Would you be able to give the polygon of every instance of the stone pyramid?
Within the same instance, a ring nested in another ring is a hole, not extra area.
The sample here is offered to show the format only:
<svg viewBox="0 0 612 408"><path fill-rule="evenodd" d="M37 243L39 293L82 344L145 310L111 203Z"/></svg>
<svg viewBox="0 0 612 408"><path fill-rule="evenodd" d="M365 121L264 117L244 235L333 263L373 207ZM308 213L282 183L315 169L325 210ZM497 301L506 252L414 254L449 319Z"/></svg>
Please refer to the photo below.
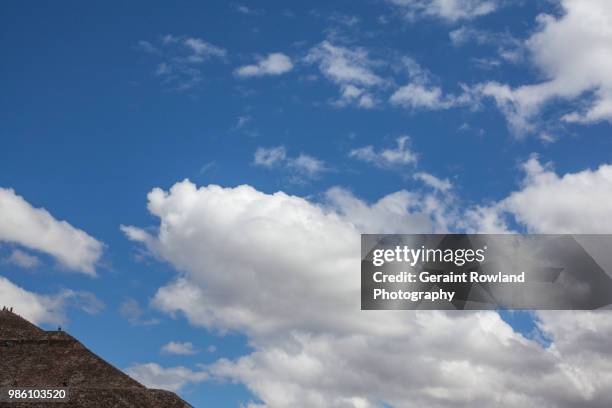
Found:
<svg viewBox="0 0 612 408"><path fill-rule="evenodd" d="M34 387L43 389L48 387L67 388L69 393L69 402L60 403L40 402L0 402L0 407L17 408L33 408L55 406L66 408L158 408L187 408L192 407L172 392L147 388L94 354L73 337L64 331L44 331L10 310L0 310L0 390L10 387Z"/></svg>

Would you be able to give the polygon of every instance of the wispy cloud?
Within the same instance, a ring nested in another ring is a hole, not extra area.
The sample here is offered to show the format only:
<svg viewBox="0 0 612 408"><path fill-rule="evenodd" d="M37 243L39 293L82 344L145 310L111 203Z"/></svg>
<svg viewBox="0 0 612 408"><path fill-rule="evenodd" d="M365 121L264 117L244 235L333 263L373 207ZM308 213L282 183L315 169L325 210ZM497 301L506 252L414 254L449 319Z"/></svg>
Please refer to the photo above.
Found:
<svg viewBox="0 0 612 408"><path fill-rule="evenodd" d="M41 263L40 259L36 256L27 253L19 249L14 249L11 253L5 260L6 263L18 266L22 268L30 269L33 268L38 267Z"/></svg>
<svg viewBox="0 0 612 408"><path fill-rule="evenodd" d="M404 17L412 20L417 18L430 17L438 18L452 22L460 20L468 20L492 13L499 8L501 2L498 0L386 0L391 4L397 7Z"/></svg>
<svg viewBox="0 0 612 408"><path fill-rule="evenodd" d="M119 309L120 314L129 321L132 325L141 325L145 326L158 324L160 320L153 318L148 319L144 317L145 311L141 307L138 301L132 298L128 298L123 301L120 306Z"/></svg>
<svg viewBox="0 0 612 408"><path fill-rule="evenodd" d="M312 156L305 154L301 153L296 157L287 159L287 166L292 169L296 171L299 175L305 175L312 178L318 176L322 172L326 170L324 162Z"/></svg>
<svg viewBox="0 0 612 408"><path fill-rule="evenodd" d="M264 11L259 9L255 9L244 4L234 4L233 7L236 12L247 15L251 15L255 16L264 14Z"/></svg>
<svg viewBox="0 0 612 408"><path fill-rule="evenodd" d="M157 39L154 43L143 40L139 41L137 45L138 49L160 60L156 65L154 73L169 89L183 91L191 89L198 85L203 80L202 66L205 62L215 59L222 60L226 58L227 52L224 48L214 45L198 37L179 36L168 34Z"/></svg>
<svg viewBox="0 0 612 408"><path fill-rule="evenodd" d="M441 179L429 173L425 172L417 172L413 177L417 180L419 180L428 186L432 188L441 192L446 192L452 188L452 183L447 179Z"/></svg>
<svg viewBox="0 0 612 408"><path fill-rule="evenodd" d="M258 166L266 167L270 168L276 165L283 163L286 159L286 150L284 146L277 146L268 148L260 147L255 151L253 163Z"/></svg>
<svg viewBox="0 0 612 408"><path fill-rule="evenodd" d="M204 164L200 167L199 174L202 175L212 172L215 170L217 165L215 159Z"/></svg>
<svg viewBox="0 0 612 408"><path fill-rule="evenodd" d="M340 87L340 97L333 103L340 106L353 105L365 108L374 107L376 99L371 89L385 84L384 79L375 73L374 69L379 64L370 58L367 50L361 47L351 48L335 45L326 40L311 48L305 58L305 62L311 64L317 64L322 74Z"/></svg>
<svg viewBox="0 0 612 408"><path fill-rule="evenodd" d="M357 148L350 150L349 157L359 160L383 169L394 170L404 174L407 167L413 172L417 167L418 155L410 147L410 138L406 135L396 138L396 148L381 148L377 149L371 145ZM450 192L452 188L452 183L447 179L441 179L426 171L418 171L412 175L412 179L417 180L436 192L445 194Z"/></svg>
<svg viewBox="0 0 612 408"><path fill-rule="evenodd" d="M379 167L386 167L403 166L417 163L417 155L409 147L409 136L401 136L396 139L396 147L377 150L371 145L353 149L349 153L349 157L355 158L362 161L372 164Z"/></svg>
<svg viewBox="0 0 612 408"><path fill-rule="evenodd" d="M328 169L323 161L312 156L302 153L295 157L288 156L285 146L278 146L268 148L260 147L255 151L253 164L261 167L272 168L274 167L286 169L292 172L292 180L298 182L307 179L312 179L317 178L320 174Z"/></svg>
<svg viewBox="0 0 612 408"><path fill-rule="evenodd" d="M238 130L244 128L247 124L251 123L253 118L249 115L240 115L237 119L235 123L232 127L232 130Z"/></svg>
<svg viewBox="0 0 612 408"><path fill-rule="evenodd" d="M444 93L441 87L435 84L433 77L430 72L422 67L413 58L405 57L402 62L408 75L409 81L408 83L400 87L390 96L389 101L391 104L414 110L418 109L433 110L442 110L457 106L466 105L473 103L473 98L467 86L462 86L462 93L458 95Z"/></svg>
<svg viewBox="0 0 612 408"><path fill-rule="evenodd" d="M517 63L523 61L525 57L524 43L507 32L492 32L468 26L462 26L450 32L449 37L452 43L457 47L472 43L482 46L487 45L495 47L498 56L497 61L501 60L505 62Z"/></svg>
<svg viewBox="0 0 612 408"><path fill-rule="evenodd" d="M0 276L0 302L2 306L13 307L15 312L23 316L34 323L46 323L59 324L66 321L65 310L70 307L82 310L89 314L96 314L103 310L105 306L93 293L88 292L65 289L53 294L42 294L29 291L15 284L3 276Z"/></svg>

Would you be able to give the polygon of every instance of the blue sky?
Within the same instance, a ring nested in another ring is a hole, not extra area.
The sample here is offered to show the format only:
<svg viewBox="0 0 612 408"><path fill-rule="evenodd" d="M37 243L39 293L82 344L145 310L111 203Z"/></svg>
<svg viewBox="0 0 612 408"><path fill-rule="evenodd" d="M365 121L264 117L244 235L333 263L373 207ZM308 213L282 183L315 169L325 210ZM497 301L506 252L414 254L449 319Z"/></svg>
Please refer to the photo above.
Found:
<svg viewBox="0 0 612 408"><path fill-rule="evenodd" d="M62 324L86 345L118 367L159 383L179 378L178 393L195 406L233 407L250 402L272 407L292 406L292 398L334 406L409 406L403 396L381 386L369 393L355 385L316 386L311 381L284 383L264 368L267 355L296 349L279 345L291 332L313 337L313 341L335 336L332 350L352 335L363 335L372 345L383 339L369 333L330 330L328 322L303 322L293 327L271 318L269 332L228 312L198 321L196 311L214 307L257 311L260 302L241 304L240 274L269 278L253 257L229 263L230 253L196 265L185 259L197 258L199 249L185 244L188 232L172 228L172 213L191 221L195 235L222 242L252 220L241 214L216 231L205 220L232 218L222 210L247 197L273 205L277 191L305 199L293 204L315 221L330 212L359 232L467 231L610 232L606 201L610 188L612 85L607 26L612 12L604 0L587 5L578 0L519 2L496 0L449 1L375 0L359 2L174 2L57 3L3 2L0 18L1 73L0 122L0 225L0 276L4 278L4 296L20 305L28 291L43 309L22 311L47 328ZM194 304L192 310L164 305L156 294L180 278L206 295L215 288L229 293L227 302ZM212 208L202 202L202 213L179 204L183 193L166 193L171 202L158 211L146 208L155 187L166 191L187 178L196 186L220 185L224 193L209 191L189 200L218 200ZM273 223L244 234L271 245L295 223L273 224L292 215L279 209L259 215ZM503 316L517 332L562 329L553 317ZM160 349L170 342L192 343L197 352L189 355L168 354ZM226 261L234 273L235 287L208 272ZM492 313L470 317L481 322L493 320L509 338L518 334ZM48 243L40 237L64 220L69 224ZM547 353L536 341L521 346L540 357ZM28 222L28 217L40 217L40 207L51 215L47 223ZM167 240L159 232L160 221L170 225ZM593 190L593 203L578 197ZM297 240L296 250L315 250ZM240 357L254 368L250 372L238 363ZM153 375L148 364L156 364L162 370ZM304 349L295 353L319 361ZM416 400L431 404L418 390ZM275 400L271 388L287 398ZM345 367L353 367L353 358L346 356ZM66 260L75 244L73 264ZM246 184L254 191L232 190ZM119 226L135 226L131 233Z"/></svg>

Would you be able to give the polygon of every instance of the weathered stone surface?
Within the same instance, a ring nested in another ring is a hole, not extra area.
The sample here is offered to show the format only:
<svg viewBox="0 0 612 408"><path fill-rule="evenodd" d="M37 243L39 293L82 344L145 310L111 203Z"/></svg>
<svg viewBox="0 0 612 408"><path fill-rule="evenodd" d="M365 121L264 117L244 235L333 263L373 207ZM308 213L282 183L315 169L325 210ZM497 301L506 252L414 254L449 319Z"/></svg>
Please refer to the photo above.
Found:
<svg viewBox="0 0 612 408"><path fill-rule="evenodd" d="M64 331L44 331L16 314L7 310L0 310L0 388L13 387L34 387L39 388L56 387L69 388L70 402L57 404L45 403L0 403L0 407L5 406L13 408L30 408L47 407L51 405L67 408L106 408L110 407L157 408L185 408L192 407L175 394L167 391L148 389L90 351L77 340Z"/></svg>

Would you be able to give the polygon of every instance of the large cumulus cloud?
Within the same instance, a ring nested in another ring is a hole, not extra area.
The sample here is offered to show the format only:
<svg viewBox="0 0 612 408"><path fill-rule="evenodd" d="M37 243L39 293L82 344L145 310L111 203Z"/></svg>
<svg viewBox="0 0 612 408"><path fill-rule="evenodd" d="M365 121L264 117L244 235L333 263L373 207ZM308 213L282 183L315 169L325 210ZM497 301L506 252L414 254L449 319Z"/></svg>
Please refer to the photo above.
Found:
<svg viewBox="0 0 612 408"><path fill-rule="evenodd" d="M246 185L230 189L213 185L199 188L187 180L174 185L169 191L154 189L149 195L148 210L161 221L155 234L135 227L122 227L129 238L143 243L155 256L170 263L180 272L176 280L159 289L152 302L167 313L183 313L193 325L220 331L235 330L246 334L255 351L236 360L221 359L207 368L208 375L244 383L261 401L250 406L283 407L381 407L387 404L398 407L445 407L485 405L516 407L607 406L612 402L606 390L612 385L612 379L602 373L609 368L602 357L609 350L604 345L585 353L577 338L563 334L569 329L556 314L540 314L539 325L555 340L548 349L519 335L494 312L445 312L361 311L359 301L359 232L435 232L457 227L460 219L441 197L403 191L384 197L373 205L364 202L343 189L331 189L320 203L282 193L266 194ZM570 325L579 325L592 315L575 314Z"/></svg>

